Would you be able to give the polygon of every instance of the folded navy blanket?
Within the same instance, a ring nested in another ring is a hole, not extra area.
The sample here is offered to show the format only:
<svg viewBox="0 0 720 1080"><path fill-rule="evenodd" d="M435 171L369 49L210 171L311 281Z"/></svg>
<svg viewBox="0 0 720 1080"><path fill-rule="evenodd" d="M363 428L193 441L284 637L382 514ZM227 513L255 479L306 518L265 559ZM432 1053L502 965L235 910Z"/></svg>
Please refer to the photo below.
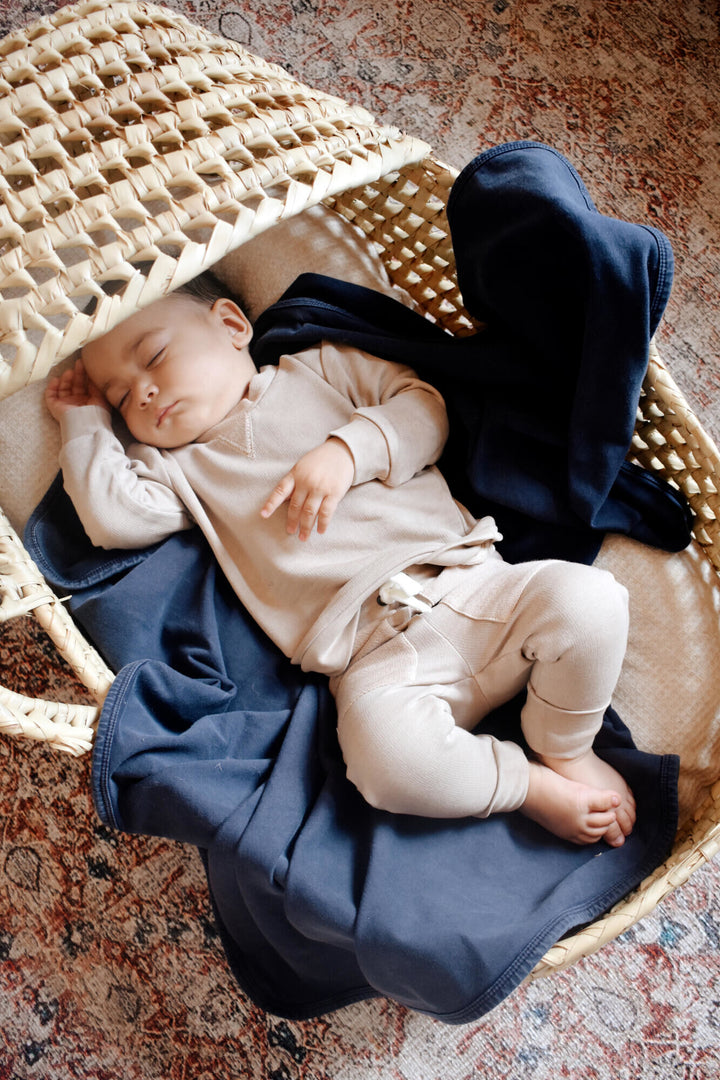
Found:
<svg viewBox="0 0 720 1080"><path fill-rule="evenodd" d="M565 844L518 813L477 820L442 821L388 814L368 806L347 779L336 739L334 706L325 680L291 666L241 608L197 529L138 552L101 552L88 541L58 480L25 530L28 549L55 588L73 593L72 612L118 674L103 708L93 757L93 795L102 820L115 828L191 842L201 851L228 961L240 985L262 1008L290 1018L312 1017L365 997L382 995L448 1022L469 1022L492 1008L517 986L556 940L603 913L664 860L672 844L677 822L677 758L639 753L618 716L609 709L595 747L629 779L638 803L638 823L623 848ZM672 488L625 463L650 338L667 298L673 258L663 234L598 215L576 173L555 151L531 142L491 150L467 167L453 191L449 211L466 305L489 322L489 330L460 343L390 299L323 278L305 277L259 321L255 348L259 364L325 336L352 342L377 354L407 361L442 388L456 424L443 468L474 513L494 512L506 537L505 556L517 559L555 554L590 562L606 528L617 529L675 551L689 543L687 506ZM517 699L484 720L482 729L521 742ZM518 265L526 245L536 246L534 255Z"/></svg>

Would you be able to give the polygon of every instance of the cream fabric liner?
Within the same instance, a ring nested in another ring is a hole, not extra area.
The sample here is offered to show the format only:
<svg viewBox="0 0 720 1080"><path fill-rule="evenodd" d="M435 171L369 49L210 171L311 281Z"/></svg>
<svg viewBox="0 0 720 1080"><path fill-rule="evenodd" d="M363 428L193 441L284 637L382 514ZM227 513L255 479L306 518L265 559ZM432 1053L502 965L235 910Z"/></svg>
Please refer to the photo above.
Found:
<svg viewBox="0 0 720 1080"><path fill-rule="evenodd" d="M619 536L608 536L596 564L610 570L627 586L630 596L630 637L625 662L614 700L617 711L630 728L637 745L646 751L679 753L681 761L680 800L681 826L705 798L720 771L720 586L710 564L696 543L674 556Z"/></svg>
<svg viewBox="0 0 720 1080"><path fill-rule="evenodd" d="M681 754L681 817L683 822L702 801L720 770L720 585L697 544L678 555L669 555L619 537L608 537L598 561L629 588L631 607L630 644L614 702L641 749ZM213 269L243 301L252 320L279 296L300 272L315 270L380 289L409 304L407 295L390 284L382 262L361 232L321 205L280 223L221 260ZM59 445L58 429L42 404L45 380L26 387L0 403L0 503L18 532L56 474Z"/></svg>

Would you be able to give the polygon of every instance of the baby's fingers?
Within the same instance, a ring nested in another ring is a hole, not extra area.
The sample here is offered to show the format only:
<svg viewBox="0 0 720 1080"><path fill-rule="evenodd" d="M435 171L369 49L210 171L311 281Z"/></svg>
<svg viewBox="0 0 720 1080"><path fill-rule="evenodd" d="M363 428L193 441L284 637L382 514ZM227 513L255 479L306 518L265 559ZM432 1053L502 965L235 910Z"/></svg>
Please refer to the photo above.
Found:
<svg viewBox="0 0 720 1080"><path fill-rule="evenodd" d="M297 531L301 541L307 540L311 534L319 514L323 503L323 496L310 494L302 502L298 500L296 505L292 499L288 511L287 529L288 533L293 534ZM322 531L319 527L318 531Z"/></svg>
<svg viewBox="0 0 720 1080"><path fill-rule="evenodd" d="M49 384L48 389L52 388L56 396L66 397L76 392L78 383L77 364L72 367L65 370L58 376L54 377Z"/></svg>
<svg viewBox="0 0 720 1080"><path fill-rule="evenodd" d="M325 533L339 503L339 499L326 496L323 501L317 516L317 532L321 534Z"/></svg>
<svg viewBox="0 0 720 1080"><path fill-rule="evenodd" d="M78 395L87 395L88 381L85 369L81 359L78 358L73 367L66 372L73 392Z"/></svg>
<svg viewBox="0 0 720 1080"><path fill-rule="evenodd" d="M56 416L55 410L61 409L68 396L72 394L72 371L65 371L61 375L52 377L47 384L45 392L45 401L52 414Z"/></svg>
<svg viewBox="0 0 720 1080"><path fill-rule="evenodd" d="M74 374L74 369L67 369L51 381L55 384L56 390L60 393L66 393L72 389Z"/></svg>
<svg viewBox="0 0 720 1080"><path fill-rule="evenodd" d="M261 510L261 516L265 518L270 517L280 505L281 505L291 496L295 486L294 478L289 474L284 476L273 491Z"/></svg>

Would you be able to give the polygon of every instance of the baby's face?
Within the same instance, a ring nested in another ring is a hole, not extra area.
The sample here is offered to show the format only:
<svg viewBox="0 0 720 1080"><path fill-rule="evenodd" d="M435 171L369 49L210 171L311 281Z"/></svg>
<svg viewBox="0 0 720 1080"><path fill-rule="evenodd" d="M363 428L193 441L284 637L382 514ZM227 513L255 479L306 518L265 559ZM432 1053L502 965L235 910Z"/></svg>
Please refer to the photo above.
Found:
<svg viewBox="0 0 720 1080"><path fill-rule="evenodd" d="M226 415L243 396L255 369L246 347L251 337L250 325L240 309L231 300L219 300L210 309L184 296L169 296L150 305L83 349L82 358L88 376L104 395L111 406L118 409L133 437L140 442L163 448L173 448L194 441Z"/></svg>

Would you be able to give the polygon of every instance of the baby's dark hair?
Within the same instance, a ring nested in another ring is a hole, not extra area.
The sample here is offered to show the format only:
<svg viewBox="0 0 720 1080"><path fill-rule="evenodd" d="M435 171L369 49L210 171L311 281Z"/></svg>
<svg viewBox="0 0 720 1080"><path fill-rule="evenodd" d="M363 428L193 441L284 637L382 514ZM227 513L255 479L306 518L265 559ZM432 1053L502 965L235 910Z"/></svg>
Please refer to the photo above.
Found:
<svg viewBox="0 0 720 1080"><path fill-rule="evenodd" d="M236 293L221 282L212 271L207 270L201 273L184 284L179 286L169 294L169 296L180 295L188 297L210 307L219 299L226 297L233 299L242 308L242 300Z"/></svg>
<svg viewBox="0 0 720 1080"><path fill-rule="evenodd" d="M184 295L210 307L219 299L227 297L233 300L244 310L243 298L234 290L223 284L217 276L210 270L206 270L172 291L168 295ZM121 291L127 283L122 279L114 279L103 282L102 289L106 294L111 296ZM85 315L93 315L97 307L97 300L94 296L89 304L83 309ZM137 267L141 272L150 271L151 263L138 263Z"/></svg>

